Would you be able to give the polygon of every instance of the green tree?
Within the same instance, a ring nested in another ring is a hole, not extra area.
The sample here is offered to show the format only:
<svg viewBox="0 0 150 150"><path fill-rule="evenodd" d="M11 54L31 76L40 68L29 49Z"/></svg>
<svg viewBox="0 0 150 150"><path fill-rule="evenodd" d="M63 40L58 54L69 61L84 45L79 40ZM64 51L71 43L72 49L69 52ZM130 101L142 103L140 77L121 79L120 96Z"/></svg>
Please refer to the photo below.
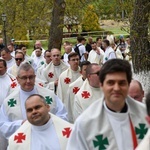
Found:
<svg viewBox="0 0 150 150"><path fill-rule="evenodd" d="M93 5L88 5L84 13L83 19L82 22L82 30L85 31L95 31L100 30L99 19L97 15L94 11L95 10Z"/></svg>
<svg viewBox="0 0 150 150"><path fill-rule="evenodd" d="M27 39L27 31L30 31L34 36L31 38L35 39L39 39L42 37L39 35L45 34L48 29L48 24L50 21L50 17L49 17L51 12L50 11L52 5L51 1L47 1L31 0L15 0L11 1L7 0L3 0L2 3L2 12L6 13L7 17L7 35L9 38L13 38L12 37L18 40L23 40Z"/></svg>

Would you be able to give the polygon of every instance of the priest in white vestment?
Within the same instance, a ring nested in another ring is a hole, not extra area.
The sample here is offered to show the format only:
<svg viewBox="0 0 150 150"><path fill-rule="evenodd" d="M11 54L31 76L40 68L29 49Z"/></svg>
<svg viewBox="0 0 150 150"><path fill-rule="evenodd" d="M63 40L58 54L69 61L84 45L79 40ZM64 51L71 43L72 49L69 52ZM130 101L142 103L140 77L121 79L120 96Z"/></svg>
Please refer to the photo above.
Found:
<svg viewBox="0 0 150 150"><path fill-rule="evenodd" d="M81 115L83 111L84 111L94 102L98 99L102 97L103 97L103 93L100 87L99 74L100 70L100 66L98 64L94 63L93 63L89 65L88 66L86 70L86 74L87 78L76 95L75 94L74 101L74 108L73 110L74 120L80 115Z"/></svg>
<svg viewBox="0 0 150 150"><path fill-rule="evenodd" d="M96 42L92 42L91 47L92 45L92 49L89 53L88 56L88 61L90 61L92 63L96 63L100 65L102 65L103 61L104 51L100 48L97 46Z"/></svg>
<svg viewBox="0 0 150 150"><path fill-rule="evenodd" d="M12 57L8 48L3 48L1 51L1 58L2 58L6 61L7 65L7 69L11 67L11 66L15 64L15 60L14 57Z"/></svg>
<svg viewBox="0 0 150 150"><path fill-rule="evenodd" d="M9 68L7 72L11 74L16 77L17 75L18 69L20 65L24 60L24 53L21 51L16 51L15 56L15 64Z"/></svg>
<svg viewBox="0 0 150 150"><path fill-rule="evenodd" d="M0 132L4 137L9 138L9 136L13 134L21 125L26 119L25 106L25 102L28 97L33 94L41 94L45 99L48 105L49 104L51 108L50 110L51 112L52 113L65 120L67 120L67 113L65 108L61 100L55 95L53 91L50 90L37 85L35 85L35 74L34 70L30 64L26 62L26 63L21 65L18 71L17 80L20 86L5 99L1 107L0 114Z"/></svg>
<svg viewBox="0 0 150 150"><path fill-rule="evenodd" d="M61 99L65 106L66 106L67 102L67 95L66 93L68 89L69 85L70 84L76 80L81 74L80 75L79 60L79 55L77 53L73 52L69 54L68 59L70 61L68 61L70 65L70 67L60 75L58 82L57 94L60 99Z"/></svg>
<svg viewBox="0 0 150 150"><path fill-rule="evenodd" d="M105 96L96 101L83 112L77 119L74 126L67 146L67 150L93 150L97 149L110 150L134 150L144 137L148 130L148 125L145 119L146 111L145 105L134 100L127 96L130 82L132 78L132 74L131 67L128 61L119 59L111 59L106 62L102 67L100 71L99 76L100 81L102 90Z"/></svg>
<svg viewBox="0 0 150 150"><path fill-rule="evenodd" d="M52 114L49 114L50 109L51 109L49 105L46 103L45 98L38 94L33 94L35 95L32 95L26 100L25 105L27 117L28 120L24 122L21 126L9 139L9 145L8 150L66 150L66 147L69 136L70 136L72 124L69 123L63 120Z"/></svg>
<svg viewBox="0 0 150 150"><path fill-rule="evenodd" d="M110 42L107 40L103 40L102 45L105 50L104 56L103 59L103 64L107 61L111 59L116 59L116 55L115 52L111 46L110 47Z"/></svg>
<svg viewBox="0 0 150 150"><path fill-rule="evenodd" d="M7 73L7 65L5 60L4 59L0 59L0 108L5 98L9 95L10 89L11 87L12 89L18 86L18 84L16 78L12 75ZM2 150L6 149L7 145L7 141L0 133L0 150Z"/></svg>
<svg viewBox="0 0 150 150"><path fill-rule="evenodd" d="M146 100L145 101L147 110L147 114L146 119L149 125L149 129L146 135L139 145L135 150L150 150L150 90L149 92L146 96Z"/></svg>
<svg viewBox="0 0 150 150"><path fill-rule="evenodd" d="M88 61L84 61L80 63L81 75L79 78L69 85L69 87L67 93L67 100L66 107L68 114L68 118L69 122L73 123L74 122L73 117L74 100L75 95L77 94L83 84L86 79L86 69L89 64L90 66L90 62Z"/></svg>
<svg viewBox="0 0 150 150"><path fill-rule="evenodd" d="M42 74L41 78L45 81L47 82L47 88L48 88L56 92L57 90L58 83L58 79L61 73L67 69L69 67L62 61L61 60L61 54L60 50L59 50L55 48L51 50L51 59L52 59L51 63L49 63L45 69L44 68Z"/></svg>

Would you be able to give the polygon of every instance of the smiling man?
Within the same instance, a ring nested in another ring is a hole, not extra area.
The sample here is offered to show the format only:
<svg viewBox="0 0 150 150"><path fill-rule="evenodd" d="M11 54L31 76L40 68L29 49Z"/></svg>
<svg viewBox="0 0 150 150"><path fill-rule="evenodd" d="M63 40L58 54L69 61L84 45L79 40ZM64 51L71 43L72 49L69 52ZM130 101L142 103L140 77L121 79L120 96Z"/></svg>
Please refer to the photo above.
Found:
<svg viewBox="0 0 150 150"><path fill-rule="evenodd" d="M67 113L61 101L53 92L53 91L47 89L36 84L35 83L35 79L36 77L35 72L31 65L27 62L26 62L22 64L21 64L18 71L17 76L17 80L19 84L19 87L14 90L10 95L5 98L0 110L0 134L4 136L5 138L9 138L9 136L13 134L22 124L26 119L25 106L25 102L28 97L33 94L38 94L42 95L50 106L51 107L50 112L62 118L63 119L67 120Z"/></svg>
<svg viewBox="0 0 150 150"><path fill-rule="evenodd" d="M131 150L135 149L138 144L143 138L148 130L148 126L145 119L146 113L145 105L141 103L137 102L133 100L127 96L129 87L132 77L131 66L127 61L119 59L111 59L106 62L102 67L100 71L99 77L104 96L103 98L96 101L83 112L77 119L70 138L68 145L67 150L74 150L83 149L90 150L101 149L106 150L104 149L111 150Z"/></svg>
<svg viewBox="0 0 150 150"><path fill-rule="evenodd" d="M22 149L31 150L65 150L66 148L67 143L71 130L71 124L49 113L50 109L50 107L46 102L45 98L42 96L38 94L33 94L26 100L25 105L27 117L27 120L29 121L25 121L23 125L19 128L16 133L11 136L9 140L9 150L24 150Z"/></svg>

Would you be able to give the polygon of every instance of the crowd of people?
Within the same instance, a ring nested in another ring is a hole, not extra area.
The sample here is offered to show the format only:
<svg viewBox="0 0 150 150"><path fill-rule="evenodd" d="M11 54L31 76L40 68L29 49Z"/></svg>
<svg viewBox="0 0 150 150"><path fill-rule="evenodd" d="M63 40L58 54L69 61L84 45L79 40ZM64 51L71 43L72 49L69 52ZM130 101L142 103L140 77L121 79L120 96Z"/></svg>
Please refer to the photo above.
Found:
<svg viewBox="0 0 150 150"><path fill-rule="evenodd" d="M150 133L148 130L150 122L150 94L146 96L140 82L132 78L132 64L130 50L130 37L125 39L123 35L119 36L118 42L113 35L108 35L105 39L97 37L95 42L91 36L87 40L81 36L77 37L77 44L73 46L68 40L63 43L64 54L62 55L61 50L54 48L50 50L45 50L40 41L36 41L31 56L28 55L26 46L22 44L17 46L12 43L5 46L1 37L0 40L0 127L0 150L78 150L127 150L150 150L150 145L149 141Z"/></svg>

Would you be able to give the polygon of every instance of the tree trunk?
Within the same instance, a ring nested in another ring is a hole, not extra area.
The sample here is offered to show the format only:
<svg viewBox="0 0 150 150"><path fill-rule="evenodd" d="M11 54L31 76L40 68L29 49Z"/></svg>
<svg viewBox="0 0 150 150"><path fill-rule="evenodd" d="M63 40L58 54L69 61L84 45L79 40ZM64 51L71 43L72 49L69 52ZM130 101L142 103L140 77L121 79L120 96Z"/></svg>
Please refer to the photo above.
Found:
<svg viewBox="0 0 150 150"><path fill-rule="evenodd" d="M54 3L53 5L52 16L50 29L49 36L49 43L48 47L51 51L52 48L56 48L61 49L62 40L63 36L63 31L64 17L65 5L65 1L63 0L55 0L53 1Z"/></svg>
<svg viewBox="0 0 150 150"><path fill-rule="evenodd" d="M144 89L146 93L150 90L150 51L149 53L150 47L148 34L150 11L150 4L149 0L135 0L135 4L133 12L133 17L131 21L130 35L131 37L131 48L130 48L132 55L132 60L134 73L133 74L133 78L139 80L143 86Z"/></svg>
<svg viewBox="0 0 150 150"><path fill-rule="evenodd" d="M150 58L149 49L148 32L149 22L150 4L149 0L135 0L135 4L133 12L133 18L131 22L131 34L130 32L131 38L131 46L132 60L133 66L135 73L137 73L143 71L150 71L150 61L149 56Z"/></svg>

